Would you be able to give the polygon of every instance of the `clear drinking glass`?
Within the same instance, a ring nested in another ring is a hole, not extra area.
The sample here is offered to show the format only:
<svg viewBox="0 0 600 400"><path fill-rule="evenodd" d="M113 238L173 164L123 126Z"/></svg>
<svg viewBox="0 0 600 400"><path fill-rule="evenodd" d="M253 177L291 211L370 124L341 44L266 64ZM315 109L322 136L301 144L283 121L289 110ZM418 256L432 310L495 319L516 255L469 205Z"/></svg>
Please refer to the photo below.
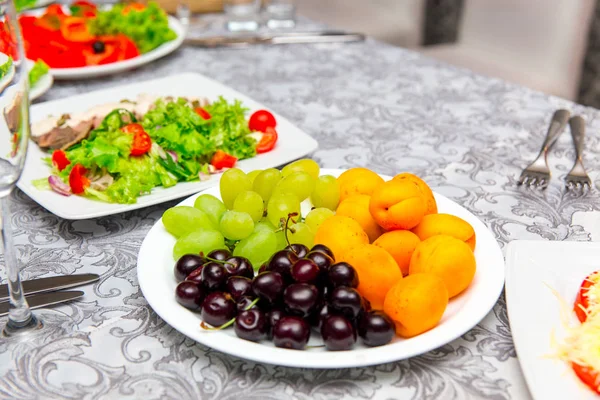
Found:
<svg viewBox="0 0 600 400"><path fill-rule="evenodd" d="M293 28L295 25L295 17L296 9L295 0L269 0L266 7L267 25L270 29Z"/></svg>
<svg viewBox="0 0 600 400"><path fill-rule="evenodd" d="M223 3L224 9L227 19L227 29L231 31L248 31L257 30L259 26L259 13L261 4L261 0L224 0Z"/></svg>
<svg viewBox="0 0 600 400"><path fill-rule="evenodd" d="M42 322L32 314L25 298L19 275L19 268L14 245L12 241L10 204L9 197L22 173L25 160L30 133L28 89L28 73L20 30L13 0L0 0L0 147L0 165L1 247L4 251L4 260L8 282L10 307L8 321L2 332L3 337L26 335L42 327Z"/></svg>

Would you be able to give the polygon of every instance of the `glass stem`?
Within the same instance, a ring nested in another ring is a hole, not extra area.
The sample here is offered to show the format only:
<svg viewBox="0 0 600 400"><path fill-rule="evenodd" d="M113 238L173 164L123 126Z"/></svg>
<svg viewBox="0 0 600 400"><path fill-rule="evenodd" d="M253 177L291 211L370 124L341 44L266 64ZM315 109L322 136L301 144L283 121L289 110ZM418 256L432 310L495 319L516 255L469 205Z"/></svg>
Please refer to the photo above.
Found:
<svg viewBox="0 0 600 400"><path fill-rule="evenodd" d="M15 327L28 325L31 321L32 315L22 289L22 285L20 279L20 270L16 255L16 250L12 238L10 203L9 196L7 195L0 198L2 212L1 219L1 235L4 258L7 273L10 307L8 318L11 325Z"/></svg>

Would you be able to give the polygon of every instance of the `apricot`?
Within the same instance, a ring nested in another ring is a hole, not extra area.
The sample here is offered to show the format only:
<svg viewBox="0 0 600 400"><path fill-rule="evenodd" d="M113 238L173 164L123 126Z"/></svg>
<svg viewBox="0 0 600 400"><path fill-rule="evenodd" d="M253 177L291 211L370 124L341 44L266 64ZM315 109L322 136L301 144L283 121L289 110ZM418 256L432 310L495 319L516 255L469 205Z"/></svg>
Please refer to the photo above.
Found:
<svg viewBox="0 0 600 400"><path fill-rule="evenodd" d="M433 192L426 182L417 176L413 174L409 173L402 173L395 176L392 180L406 180L412 182L417 185L426 200L427 205L427 209L425 214L433 214L437 213L437 204Z"/></svg>
<svg viewBox="0 0 600 400"><path fill-rule="evenodd" d="M371 215L369 210L370 196L366 195L353 195L341 202L336 211L336 215L340 215L350 217L359 223L369 238L370 242L372 242L380 236L384 232Z"/></svg>
<svg viewBox="0 0 600 400"><path fill-rule="evenodd" d="M344 172L337 178L340 188L340 203L349 197L358 194L371 195L375 188L385 181L377 173L365 168L351 168Z"/></svg>
<svg viewBox="0 0 600 400"><path fill-rule="evenodd" d="M413 337L434 328L442 318L448 303L448 291L442 279L435 274L427 273L410 275L397 282L388 292L385 298L383 311L395 322L397 335L404 337Z"/></svg>
<svg viewBox="0 0 600 400"><path fill-rule="evenodd" d="M426 202L419 188L412 182L405 180L391 180L378 186L372 194L369 207L371 214L380 226L386 230L411 229L420 223L426 211Z"/></svg>
<svg viewBox="0 0 600 400"><path fill-rule="evenodd" d="M410 231L402 230L397 230L384 233L378 239L373 242L373 245L378 246L382 248L392 255L403 275L404 276L408 275L410 262L413 253L420 241L420 240L415 234Z"/></svg>
<svg viewBox="0 0 600 400"><path fill-rule="evenodd" d="M419 225L412 229L412 232L416 234L422 241L436 235L449 235L463 241L473 250L475 249L476 241L476 236L473 227L466 221L459 217L448 214L432 214L428 215L425 215Z"/></svg>
<svg viewBox="0 0 600 400"><path fill-rule="evenodd" d="M388 291L397 281L402 279L402 275L396 263L391 255L383 249L377 246L370 244L365 244L354 248L345 256L345 261L352 265L358 274L359 284L357 288L360 294L370 302L373 309L382 310L385 297Z"/></svg>
<svg viewBox="0 0 600 400"><path fill-rule="evenodd" d="M448 290L449 299L456 296L467 288L473 279L476 271L476 261L472 250L466 243L454 237L446 235L435 235L419 243L412 256L409 268L409 275L426 272L438 275L444 282Z"/></svg>
<svg viewBox="0 0 600 400"><path fill-rule="evenodd" d="M319 227L315 235L314 240L314 244L321 244L325 245L331 249L337 261L343 261L346 254L353 248L360 245L369 243L369 238L358 222L351 218L344 216L339 216L335 215L326 219Z"/></svg>

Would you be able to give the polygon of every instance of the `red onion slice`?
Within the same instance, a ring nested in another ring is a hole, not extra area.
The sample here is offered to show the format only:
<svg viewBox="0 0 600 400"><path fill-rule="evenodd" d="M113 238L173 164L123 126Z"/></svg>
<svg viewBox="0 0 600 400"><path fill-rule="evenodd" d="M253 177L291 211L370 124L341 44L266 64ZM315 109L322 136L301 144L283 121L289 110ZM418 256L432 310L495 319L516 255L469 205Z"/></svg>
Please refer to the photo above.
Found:
<svg viewBox="0 0 600 400"><path fill-rule="evenodd" d="M65 196L69 196L72 194L71 191L70 187L62 181L59 177L52 175L48 177L48 181L50 186L52 190L60 194Z"/></svg>
<svg viewBox="0 0 600 400"><path fill-rule="evenodd" d="M166 152L172 157L173 161L177 163L178 162L178 158L177 154L173 151L170 150Z"/></svg>

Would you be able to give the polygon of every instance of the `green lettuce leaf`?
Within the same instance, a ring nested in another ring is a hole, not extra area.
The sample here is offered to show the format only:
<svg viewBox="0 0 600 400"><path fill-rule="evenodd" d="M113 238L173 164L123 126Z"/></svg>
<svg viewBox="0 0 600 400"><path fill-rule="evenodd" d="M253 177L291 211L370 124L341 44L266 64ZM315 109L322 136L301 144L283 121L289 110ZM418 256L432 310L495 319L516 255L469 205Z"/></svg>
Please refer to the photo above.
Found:
<svg viewBox="0 0 600 400"><path fill-rule="evenodd" d="M49 66L41 59L36 61L34 65L30 71L28 76L29 82L30 87L32 87L45 75L49 72Z"/></svg>

